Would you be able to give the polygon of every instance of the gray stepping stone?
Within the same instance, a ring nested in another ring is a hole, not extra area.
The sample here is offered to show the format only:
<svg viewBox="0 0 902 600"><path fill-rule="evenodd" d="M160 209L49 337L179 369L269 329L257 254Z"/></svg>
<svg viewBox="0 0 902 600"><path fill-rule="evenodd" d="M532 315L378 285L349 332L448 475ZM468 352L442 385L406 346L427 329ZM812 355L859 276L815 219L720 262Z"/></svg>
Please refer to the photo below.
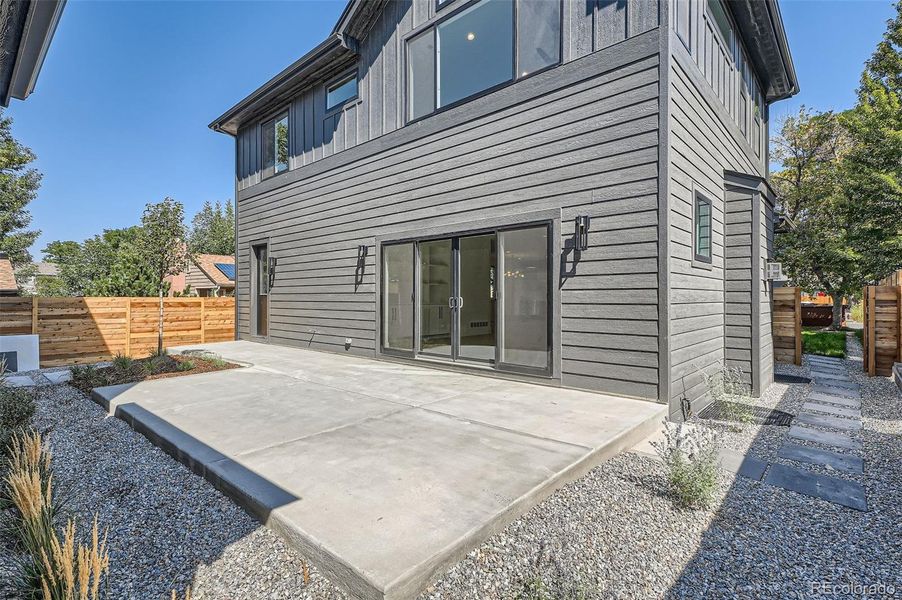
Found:
<svg viewBox="0 0 902 600"><path fill-rule="evenodd" d="M844 434L833 432L829 432L797 425L792 425L788 431L788 435L796 439L837 447L853 450L857 450L861 448L861 443Z"/></svg>
<svg viewBox="0 0 902 600"><path fill-rule="evenodd" d="M812 389L813 392L821 393L829 395L835 395L845 397L845 398L860 399L860 392L857 390L853 390L831 386L815 385Z"/></svg>
<svg viewBox="0 0 902 600"><path fill-rule="evenodd" d="M833 379L821 379L816 381L817 385L821 386L851 390L856 391L860 390L860 385L851 381L845 381Z"/></svg>
<svg viewBox="0 0 902 600"><path fill-rule="evenodd" d="M817 392L813 392L808 395L808 400L824 403L829 403L851 408L857 409L861 407L861 402L859 399L847 398L835 395Z"/></svg>
<svg viewBox="0 0 902 600"><path fill-rule="evenodd" d="M796 422L814 426L851 431L856 431L862 428L861 421L839 417L803 412L796 416L792 422Z"/></svg>
<svg viewBox="0 0 902 600"><path fill-rule="evenodd" d="M770 468L765 479L765 483L799 493L824 500L861 511L867 511L867 506L864 489L860 484L842 479L812 473L798 468L780 464L774 464Z"/></svg>
<svg viewBox="0 0 902 600"><path fill-rule="evenodd" d="M778 457L785 459L825 466L837 470L850 473L863 473L863 461L860 457L788 442L779 449Z"/></svg>
<svg viewBox="0 0 902 600"><path fill-rule="evenodd" d="M52 384L60 384L71 380L72 378L70 370L66 369L61 371L47 372L43 373L44 377Z"/></svg>
<svg viewBox="0 0 902 600"><path fill-rule="evenodd" d="M802 410L810 412L815 412L851 418L861 418L861 411L857 409L843 407L839 407L811 402L807 402L802 405Z"/></svg>
<svg viewBox="0 0 902 600"><path fill-rule="evenodd" d="M816 364L836 366L845 367L845 361L841 359L833 357L827 357L815 355L806 355L807 361L811 364Z"/></svg>
<svg viewBox="0 0 902 600"><path fill-rule="evenodd" d="M750 454L747 454L726 448L721 448L719 452L720 463L720 467L725 470L753 480L760 481L767 467L768 463Z"/></svg>
<svg viewBox="0 0 902 600"><path fill-rule="evenodd" d="M817 380L832 381L837 381L848 382L853 383L853 381L848 375L844 374L833 374L815 371L812 372L814 378Z"/></svg>
<svg viewBox="0 0 902 600"><path fill-rule="evenodd" d="M4 379L7 386L14 387L33 387L36 385L34 380L28 376L8 376Z"/></svg>

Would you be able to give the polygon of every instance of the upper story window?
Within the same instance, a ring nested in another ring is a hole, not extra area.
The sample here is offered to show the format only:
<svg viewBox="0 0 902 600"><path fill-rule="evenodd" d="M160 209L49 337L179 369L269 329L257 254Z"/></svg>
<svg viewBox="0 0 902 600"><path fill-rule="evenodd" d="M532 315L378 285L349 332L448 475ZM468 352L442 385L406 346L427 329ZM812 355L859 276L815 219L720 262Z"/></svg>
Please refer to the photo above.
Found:
<svg viewBox="0 0 902 600"><path fill-rule="evenodd" d="M263 174L264 178L286 171L289 166L288 113L285 112L264 123L262 127L262 142Z"/></svg>
<svg viewBox="0 0 902 600"><path fill-rule="evenodd" d="M342 105L358 96L358 83L356 73L354 73L341 78L328 86L326 93L326 109L327 111Z"/></svg>
<svg viewBox="0 0 902 600"><path fill-rule="evenodd" d="M727 53L732 57L733 53L733 28L725 7L722 0L707 0L707 8L706 13L720 34L724 42Z"/></svg>
<svg viewBox="0 0 902 600"><path fill-rule="evenodd" d="M697 192L695 196L694 217L694 254L695 260L708 263L712 263L712 209L711 202L706 198Z"/></svg>
<svg viewBox="0 0 902 600"><path fill-rule="evenodd" d="M481 0L442 20L426 31L409 40L407 48L408 92L408 118L413 120L499 85L523 77L560 62L560 3L546 0Z"/></svg>

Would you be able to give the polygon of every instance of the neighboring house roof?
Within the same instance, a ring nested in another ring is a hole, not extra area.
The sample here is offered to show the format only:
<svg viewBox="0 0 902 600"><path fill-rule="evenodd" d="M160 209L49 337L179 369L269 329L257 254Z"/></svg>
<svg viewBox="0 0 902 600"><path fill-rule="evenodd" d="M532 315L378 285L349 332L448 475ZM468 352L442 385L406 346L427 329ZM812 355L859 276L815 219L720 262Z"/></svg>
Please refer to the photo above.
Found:
<svg viewBox="0 0 902 600"><path fill-rule="evenodd" d="M11 98L23 100L34 91L35 84L64 7L66 0L13 0L0 3L0 103L4 107L8 106Z"/></svg>
<svg viewBox="0 0 902 600"><path fill-rule="evenodd" d="M9 259L4 256L0 256L0 294L5 295L18 292L18 287L16 281L12 264Z"/></svg>
<svg viewBox="0 0 902 600"><path fill-rule="evenodd" d="M194 262L215 285L229 287L234 286L234 257L230 255L198 254L195 258ZM217 268L220 265L231 266L233 271L231 279L221 268Z"/></svg>
<svg viewBox="0 0 902 600"><path fill-rule="evenodd" d="M213 121L209 127L215 131L235 135L242 124L262 115L275 103L287 100L303 88L353 63L358 47L358 41L364 37L387 3L387 0L349 0L330 36L320 44ZM751 60L764 80L765 97L768 103L795 95L800 91L777 0L745 0L729 2L743 38L750 51Z"/></svg>
<svg viewBox="0 0 902 600"><path fill-rule="evenodd" d="M215 263L214 266L226 277L231 281L234 282L235 278L235 264Z"/></svg>
<svg viewBox="0 0 902 600"><path fill-rule="evenodd" d="M48 262L39 262L35 264L35 275L40 276L54 277L59 275L59 269L57 264Z"/></svg>

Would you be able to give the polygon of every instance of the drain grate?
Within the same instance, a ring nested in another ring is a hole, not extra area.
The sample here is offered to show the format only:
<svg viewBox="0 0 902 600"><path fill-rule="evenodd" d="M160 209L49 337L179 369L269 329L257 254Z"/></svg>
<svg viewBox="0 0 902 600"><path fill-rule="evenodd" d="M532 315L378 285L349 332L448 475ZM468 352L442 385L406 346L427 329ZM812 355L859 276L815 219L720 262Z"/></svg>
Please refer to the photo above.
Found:
<svg viewBox="0 0 902 600"><path fill-rule="evenodd" d="M711 404L698 413L700 419L711 419L731 421L740 421L739 415L743 416L742 421L766 425L787 426L791 425L794 415L780 410L757 406L728 402Z"/></svg>

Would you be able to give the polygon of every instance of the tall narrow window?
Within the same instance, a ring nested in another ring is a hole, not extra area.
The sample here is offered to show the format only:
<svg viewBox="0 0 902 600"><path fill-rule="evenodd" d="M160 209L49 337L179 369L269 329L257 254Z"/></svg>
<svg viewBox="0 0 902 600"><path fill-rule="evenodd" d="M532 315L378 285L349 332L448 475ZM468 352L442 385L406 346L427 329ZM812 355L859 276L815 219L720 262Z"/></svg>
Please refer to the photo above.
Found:
<svg viewBox="0 0 902 600"><path fill-rule="evenodd" d="M288 170L288 161L289 147L288 136L289 132L288 125L288 113L286 112L267 122L262 126L263 164L263 178Z"/></svg>
<svg viewBox="0 0 902 600"><path fill-rule="evenodd" d="M702 195L696 193L694 211L694 254L695 260L708 263L712 263L712 206L710 201Z"/></svg>
<svg viewBox="0 0 902 600"><path fill-rule="evenodd" d="M691 43L690 32L691 28L690 13L690 0L676 0L675 5L675 9L676 13L675 17L676 31L679 38L683 43L687 49L691 49Z"/></svg>
<svg viewBox="0 0 902 600"><path fill-rule="evenodd" d="M560 62L560 52L561 48L560 37L561 24L560 3L553 0L520 0L517 12L517 36L521 41L518 45L518 76L523 77Z"/></svg>
<svg viewBox="0 0 902 600"><path fill-rule="evenodd" d="M330 110L339 106L357 97L358 93L358 85L356 72L343 78L328 86L326 94L326 110Z"/></svg>
<svg viewBox="0 0 902 600"><path fill-rule="evenodd" d="M709 18L713 23L720 34L725 44L725 48L729 55L733 56L733 32L732 25L726 11L723 0L707 0L707 14Z"/></svg>
<svg viewBox="0 0 902 600"><path fill-rule="evenodd" d="M435 29L431 29L410 40L408 44L408 87L409 117L414 120L429 114L435 110Z"/></svg>
<svg viewBox="0 0 902 600"><path fill-rule="evenodd" d="M503 306L501 308L502 337L500 350L502 363L523 368L543 370L548 368L549 357L548 318L548 228L543 226L525 229L499 232L498 236L501 250L499 269L501 276Z"/></svg>

